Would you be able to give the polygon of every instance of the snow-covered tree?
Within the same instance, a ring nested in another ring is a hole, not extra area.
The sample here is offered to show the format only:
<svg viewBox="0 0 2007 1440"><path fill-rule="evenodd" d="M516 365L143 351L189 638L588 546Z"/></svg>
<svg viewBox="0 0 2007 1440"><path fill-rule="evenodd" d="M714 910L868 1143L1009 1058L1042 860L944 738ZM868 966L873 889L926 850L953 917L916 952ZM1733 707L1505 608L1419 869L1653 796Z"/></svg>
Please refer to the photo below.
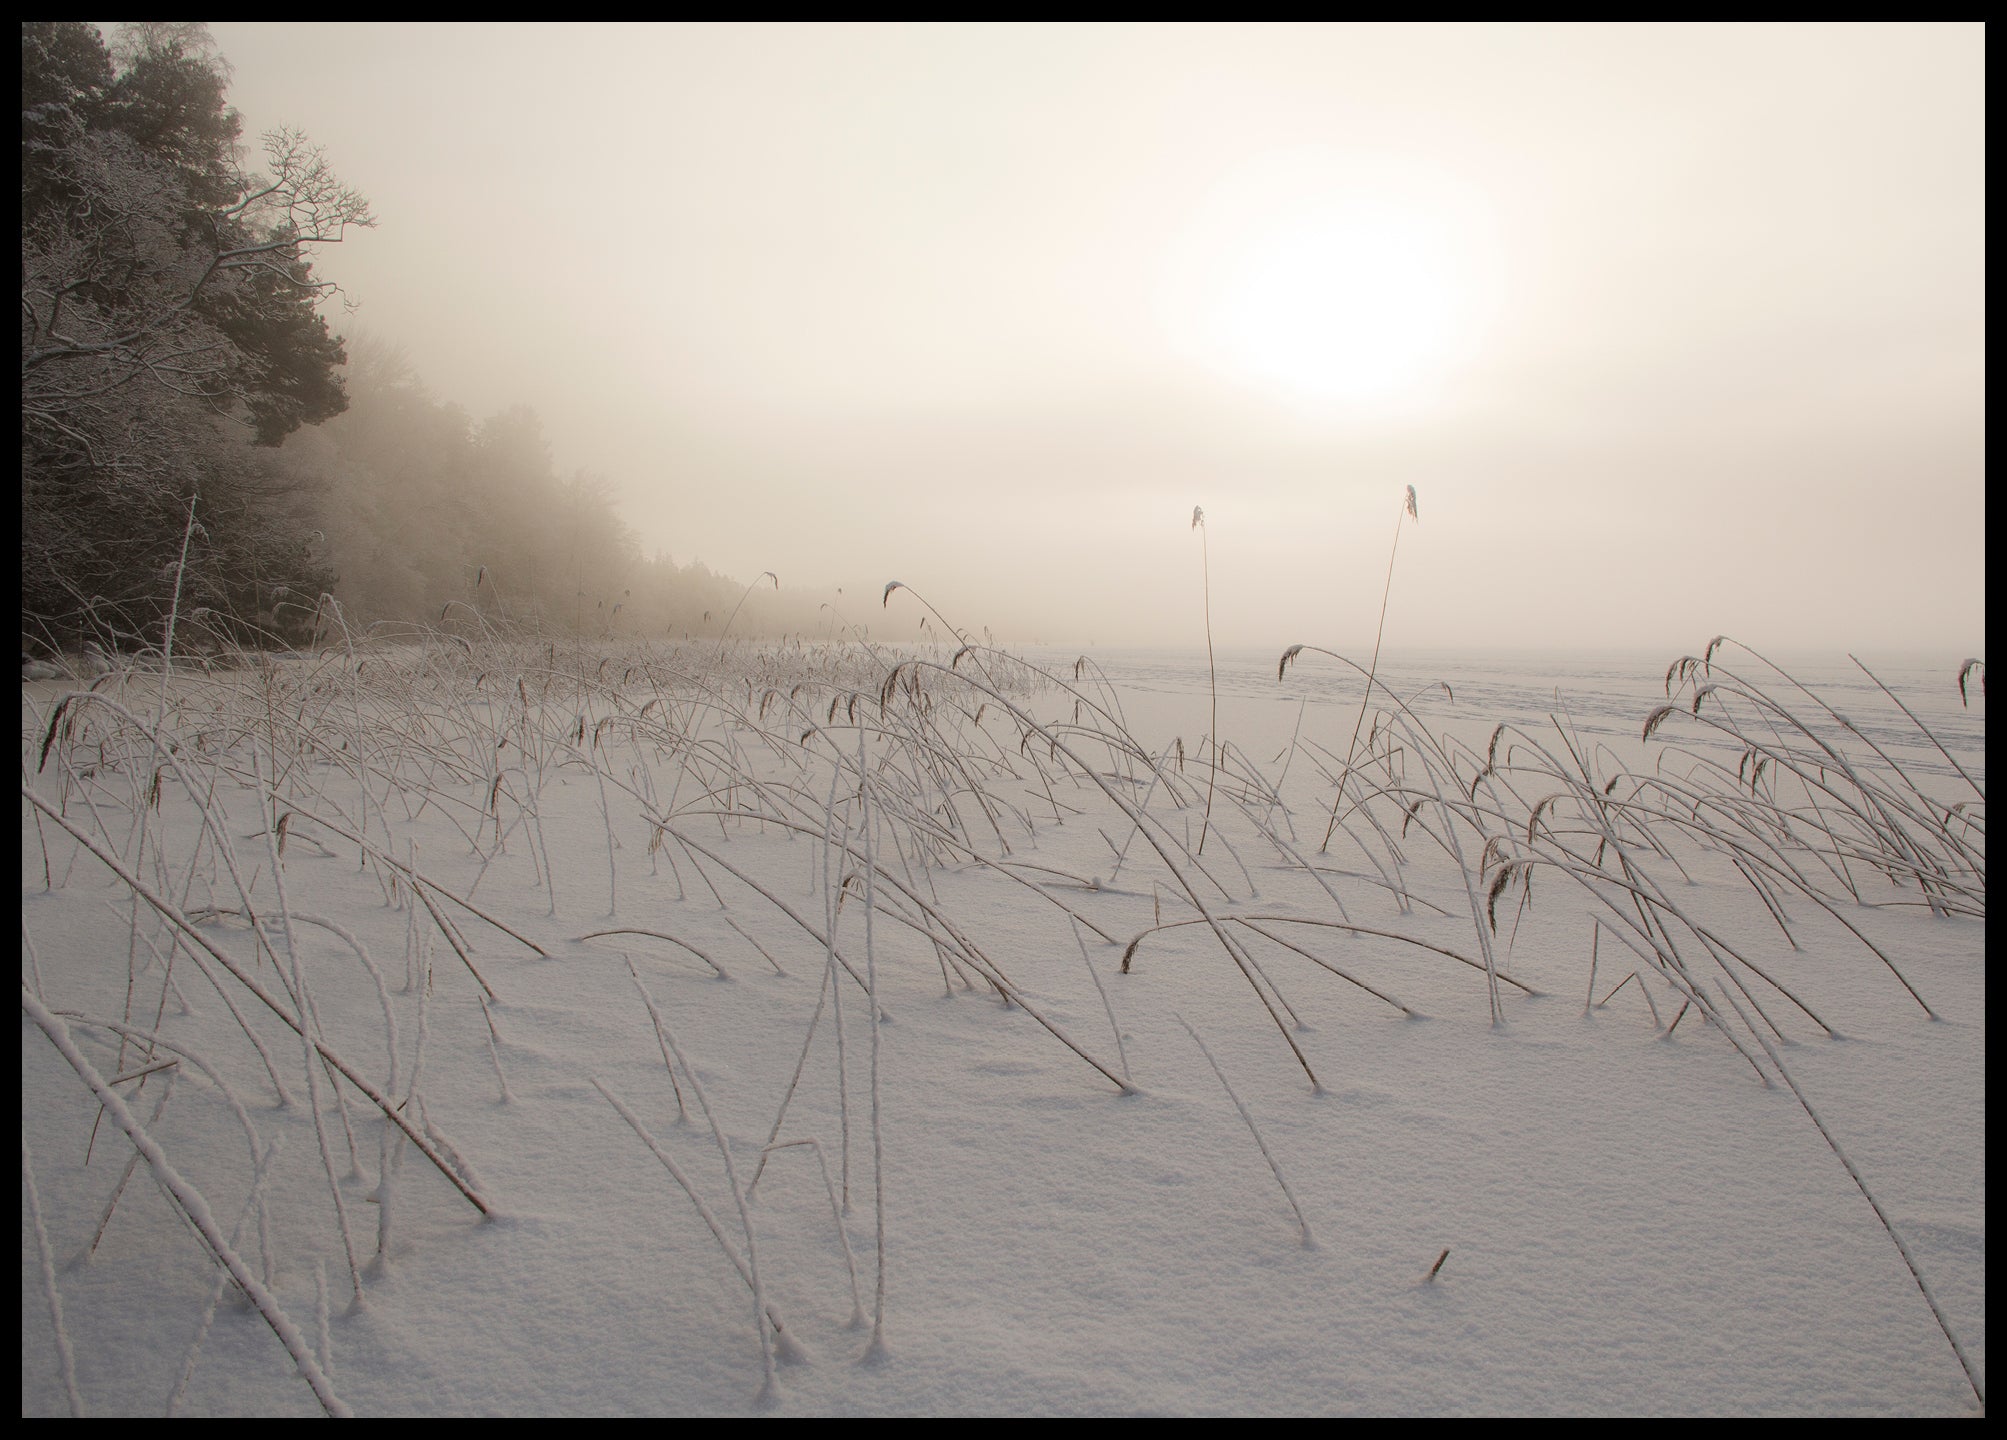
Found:
<svg viewBox="0 0 2007 1440"><path fill-rule="evenodd" d="M203 602L253 628L274 628L273 588L305 591L322 582L299 527L306 510L270 464L244 452L343 411L342 346L319 311L334 287L312 275L311 252L375 221L362 197L336 177L319 148L291 130L263 136L261 168L246 166L238 115L226 105L228 71L200 24L123 26L109 49L93 27L74 21L23 24L22 225L23 640L151 639L171 591L191 503L199 528L187 579Z"/></svg>

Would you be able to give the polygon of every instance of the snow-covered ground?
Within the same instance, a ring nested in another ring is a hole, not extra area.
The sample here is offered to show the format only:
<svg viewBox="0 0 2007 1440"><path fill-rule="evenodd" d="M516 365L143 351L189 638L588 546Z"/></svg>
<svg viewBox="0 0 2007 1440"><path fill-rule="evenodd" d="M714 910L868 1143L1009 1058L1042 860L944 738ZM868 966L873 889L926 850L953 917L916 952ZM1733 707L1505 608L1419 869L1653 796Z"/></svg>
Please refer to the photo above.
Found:
<svg viewBox="0 0 2007 1440"><path fill-rule="evenodd" d="M1034 654L1044 678L999 655L799 647L595 650L443 641L192 677L119 672L82 697L54 680L23 686L22 1413L713 1414L1966 1414L1981 1411L1985 1369L1984 699L1977 670L1960 705L1956 660L1877 669L1916 719L1843 659L1784 677L1732 643L1667 678L1664 658L1403 657L1360 721L1359 671L1320 653L1221 656L1217 775L1205 654Z"/></svg>

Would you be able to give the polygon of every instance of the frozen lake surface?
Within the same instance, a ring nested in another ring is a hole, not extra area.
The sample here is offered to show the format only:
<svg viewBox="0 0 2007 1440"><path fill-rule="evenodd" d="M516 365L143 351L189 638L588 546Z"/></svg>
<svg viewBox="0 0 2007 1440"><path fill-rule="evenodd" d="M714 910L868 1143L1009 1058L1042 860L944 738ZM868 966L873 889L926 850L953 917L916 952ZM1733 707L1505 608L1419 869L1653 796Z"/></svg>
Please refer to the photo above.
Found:
<svg viewBox="0 0 2007 1440"><path fill-rule="evenodd" d="M1915 719L1843 657L1778 658L1803 689L1733 645L1667 679L1670 656L1386 656L1355 747L1363 676L1315 651L1219 654L1217 751L1205 654L1106 650L968 654L792 646L614 650L444 643L293 659L211 676L117 675L84 697L48 682L23 687L23 1412L473 1414L1975 1414L1985 1378L1984 696L1960 704L1957 657L1864 657Z"/></svg>

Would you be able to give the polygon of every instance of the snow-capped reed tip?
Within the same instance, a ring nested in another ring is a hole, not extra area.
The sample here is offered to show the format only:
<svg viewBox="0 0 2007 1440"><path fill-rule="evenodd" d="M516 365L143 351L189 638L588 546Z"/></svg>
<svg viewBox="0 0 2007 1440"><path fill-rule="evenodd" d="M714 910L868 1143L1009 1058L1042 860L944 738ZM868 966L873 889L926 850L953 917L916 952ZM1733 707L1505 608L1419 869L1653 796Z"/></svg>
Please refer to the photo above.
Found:
<svg viewBox="0 0 2007 1440"><path fill-rule="evenodd" d="M1985 691L1984 661L1977 658L1966 658L1960 667L1957 678L1962 706L1969 706L1967 691L1967 678L1975 670L1979 671L1979 687L1983 698Z"/></svg>

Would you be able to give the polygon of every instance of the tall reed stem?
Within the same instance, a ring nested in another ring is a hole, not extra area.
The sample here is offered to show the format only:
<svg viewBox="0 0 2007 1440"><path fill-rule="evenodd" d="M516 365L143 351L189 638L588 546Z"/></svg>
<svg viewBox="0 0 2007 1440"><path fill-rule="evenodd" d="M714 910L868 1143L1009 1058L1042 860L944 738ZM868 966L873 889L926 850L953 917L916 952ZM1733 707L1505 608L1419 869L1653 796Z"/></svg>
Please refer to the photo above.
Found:
<svg viewBox="0 0 2007 1440"><path fill-rule="evenodd" d="M1220 759L1218 741L1216 672L1210 622L1209 579L1209 556L1202 508L1194 506L1191 527L1200 531L1202 543L1202 580L1204 600L1211 705L1208 740L1213 754L1209 763L1206 805L1200 840L1195 853L1202 856L1208 834L1213 797L1214 782Z"/></svg>
<svg viewBox="0 0 2007 1440"><path fill-rule="evenodd" d="M1325 853L1337 826L1359 734L1372 692L1390 593L1402 517L1397 515L1396 531L1392 548L1373 654L1359 712L1339 782L1339 790L1319 853ZM1419 521L1415 488L1410 484L1407 488L1402 514Z"/></svg>

